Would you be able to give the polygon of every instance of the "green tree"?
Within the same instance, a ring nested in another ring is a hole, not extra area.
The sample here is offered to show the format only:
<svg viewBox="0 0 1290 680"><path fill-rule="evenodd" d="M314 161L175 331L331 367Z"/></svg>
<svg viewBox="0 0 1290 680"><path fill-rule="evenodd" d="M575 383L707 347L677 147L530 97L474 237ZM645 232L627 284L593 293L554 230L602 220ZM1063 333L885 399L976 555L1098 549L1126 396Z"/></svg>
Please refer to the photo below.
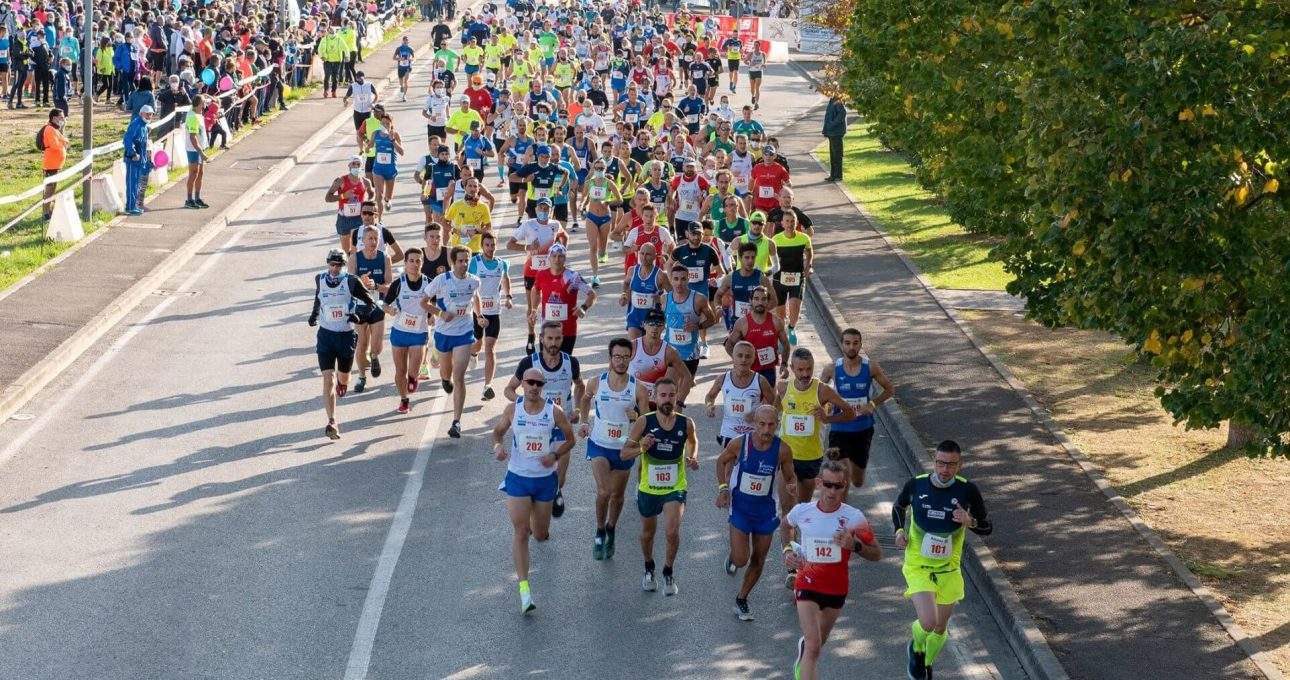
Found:
<svg viewBox="0 0 1290 680"><path fill-rule="evenodd" d="M941 194L964 227L1001 237L995 253L1016 278L1009 291L1026 296L1031 316L1049 326L1070 325L1114 331L1149 357L1159 370L1161 404L1188 427L1213 427L1230 420L1233 433L1253 433L1254 450L1290 455L1290 239L1285 198L1279 190L1290 145L1290 72L1287 61L1290 15L1283 4L1253 0L1206 3L1112 0L1039 0L1001 4L960 0L858 0L845 43L846 72L841 80L857 109L914 158L920 181Z"/></svg>

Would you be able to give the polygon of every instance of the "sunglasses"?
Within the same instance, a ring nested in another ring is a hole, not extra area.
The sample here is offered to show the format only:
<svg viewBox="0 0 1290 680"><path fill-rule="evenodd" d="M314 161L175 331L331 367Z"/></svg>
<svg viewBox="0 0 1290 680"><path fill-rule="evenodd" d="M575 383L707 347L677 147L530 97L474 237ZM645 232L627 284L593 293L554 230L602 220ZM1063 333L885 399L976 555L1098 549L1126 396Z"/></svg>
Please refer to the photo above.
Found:
<svg viewBox="0 0 1290 680"><path fill-rule="evenodd" d="M538 387L542 387L546 384L545 381L528 379L526 379L522 382L529 386Z"/></svg>
<svg viewBox="0 0 1290 680"><path fill-rule="evenodd" d="M360 214L367 216L369 215L373 216L376 215L376 211L364 211Z"/></svg>
<svg viewBox="0 0 1290 680"><path fill-rule="evenodd" d="M827 489L838 490L843 489L847 486L845 483L837 482L820 482L820 485Z"/></svg>

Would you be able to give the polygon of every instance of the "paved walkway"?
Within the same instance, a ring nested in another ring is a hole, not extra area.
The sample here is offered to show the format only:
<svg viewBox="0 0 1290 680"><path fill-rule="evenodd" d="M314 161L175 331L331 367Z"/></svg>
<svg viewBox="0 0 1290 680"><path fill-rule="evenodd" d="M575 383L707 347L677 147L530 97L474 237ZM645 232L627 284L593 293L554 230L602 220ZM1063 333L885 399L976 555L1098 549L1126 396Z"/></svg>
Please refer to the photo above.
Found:
<svg viewBox="0 0 1290 680"><path fill-rule="evenodd" d="M864 331L865 344L897 384L899 401L926 443L955 438L966 449L965 474L982 484L996 527L987 544L1072 678L1204 679L1260 677L1255 667L1203 605L1107 500L922 286L835 184L824 183L825 173L807 154L821 142L822 108L779 135L791 160L797 202L815 221L815 270L847 323Z"/></svg>
<svg viewBox="0 0 1290 680"><path fill-rule="evenodd" d="M956 310L1013 311L1025 311L1025 303L1023 299L1009 294L1004 291L959 289L933 289L932 293L943 305Z"/></svg>
<svg viewBox="0 0 1290 680"><path fill-rule="evenodd" d="M342 110L341 100L312 97L296 103L292 108L209 163L202 197L213 209L196 211L183 208L186 189L182 180L151 199L146 214L127 218L38 278L0 301L0 346L7 348L5 360L0 362L0 394L15 388L15 383L25 372L65 342L199 232L227 205L257 185L270 167L292 153ZM393 69L393 51L398 44L394 39L367 56L364 68L372 82L383 80ZM414 46L429 42L431 24L422 21L408 31Z"/></svg>

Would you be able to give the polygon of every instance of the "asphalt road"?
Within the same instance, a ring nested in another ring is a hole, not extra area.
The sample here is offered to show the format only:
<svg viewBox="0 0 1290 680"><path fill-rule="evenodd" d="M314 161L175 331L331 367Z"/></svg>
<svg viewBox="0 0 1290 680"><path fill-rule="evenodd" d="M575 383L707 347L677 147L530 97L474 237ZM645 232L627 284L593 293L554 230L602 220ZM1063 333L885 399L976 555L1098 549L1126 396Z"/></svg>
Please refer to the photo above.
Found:
<svg viewBox="0 0 1290 680"><path fill-rule="evenodd" d="M412 413L398 416L389 375L371 381L369 392L341 399L342 441L324 439L313 331L305 325L314 275L334 240L333 213L321 197L354 148L348 124L150 299L0 431L0 679L243 678L507 678L527 674L564 678L790 678L798 625L781 566L773 562L751 600L756 622L739 622L730 611L737 582L724 575L727 523L713 504L716 421L698 416L701 463L685 519L676 598L640 591L639 519L630 498L620 524L617 556L606 563L591 560L593 481L579 445L566 489L569 511L553 526L553 541L533 548L533 588L540 609L520 617L509 555L510 529L497 485L504 472L484 439L503 402L480 403L480 373L472 371L462 440L447 439L446 400L432 381L416 396ZM855 566L851 599L825 652L824 677L903 678L903 647L912 617L890 541L884 561ZM941 678L1022 678L993 621L970 592L938 670ZM820 102L791 68L768 67L759 119L776 131ZM888 505L904 479L888 436L876 438L869 486L852 498L886 535ZM617 283L607 282L578 343L584 374L604 370L606 342L622 328ZM404 160L394 209L386 221L406 245L420 242L420 206L414 202L413 157ZM520 311L504 316L499 373L507 374L524 351ZM417 97L392 109L413 153L425 148ZM724 368L719 347L701 370L700 391ZM827 351L808 321L798 337L819 354ZM576 233L570 262L585 267L585 241ZM504 238L511 232L512 208L494 213ZM425 70L414 74L414 92L425 92ZM301 106L339 106L331 100Z"/></svg>

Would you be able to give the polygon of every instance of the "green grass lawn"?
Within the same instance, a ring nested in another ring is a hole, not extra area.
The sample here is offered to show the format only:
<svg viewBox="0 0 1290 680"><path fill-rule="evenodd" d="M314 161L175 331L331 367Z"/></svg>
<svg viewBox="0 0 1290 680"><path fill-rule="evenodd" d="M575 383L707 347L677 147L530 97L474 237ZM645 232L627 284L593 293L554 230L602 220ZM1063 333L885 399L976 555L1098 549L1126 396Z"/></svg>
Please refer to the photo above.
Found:
<svg viewBox="0 0 1290 680"><path fill-rule="evenodd" d="M937 288L1003 290L1010 279L999 262L990 260L989 251L993 243L989 237L969 234L952 222L940 200L933 194L919 187L904 155L884 148L864 125L852 125L845 139L844 184L847 191L863 205L892 239L910 257ZM817 149L817 154L826 165L830 162L827 143Z"/></svg>

